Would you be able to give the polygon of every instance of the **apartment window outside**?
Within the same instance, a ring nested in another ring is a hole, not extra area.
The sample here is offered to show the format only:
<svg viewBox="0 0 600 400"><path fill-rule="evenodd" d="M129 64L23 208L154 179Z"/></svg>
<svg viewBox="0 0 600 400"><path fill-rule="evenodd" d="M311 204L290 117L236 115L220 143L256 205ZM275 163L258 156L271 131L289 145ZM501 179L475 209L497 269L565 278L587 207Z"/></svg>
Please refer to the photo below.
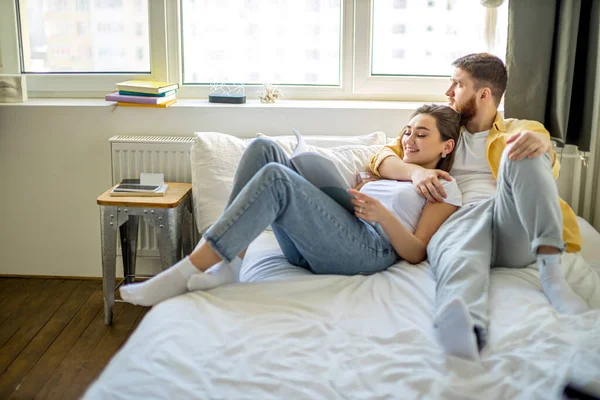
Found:
<svg viewBox="0 0 600 400"><path fill-rule="evenodd" d="M26 73L102 73L127 72L146 73L150 72L148 24L148 10L147 1L138 3L143 8L141 13L137 11L136 3L132 1L124 2L120 0L77 0L69 7L71 3L64 0L18 0L18 12L21 40L21 57L22 71ZM144 46L144 57L128 57L126 52L120 50L122 46L129 49L134 49L140 45ZM83 57L66 57L65 54L97 54L98 56L87 59ZM138 34L139 30L123 29L130 24L142 28L142 33ZM95 22L89 30L91 21Z"/></svg>
<svg viewBox="0 0 600 400"><path fill-rule="evenodd" d="M400 0L373 0L372 27L372 47L371 76L449 76L451 71L451 62L460 56L476 52L490 52L505 60L508 25L508 0L497 9L497 22L495 27L487 26L486 8L471 0L404 1ZM398 42L397 34L402 34L402 42Z"/></svg>
<svg viewBox="0 0 600 400"><path fill-rule="evenodd" d="M90 1L91 0L76 0L76 8L75 6L76 11L82 12L89 11Z"/></svg>
<svg viewBox="0 0 600 400"><path fill-rule="evenodd" d="M242 82L248 84L260 84L265 83L297 85L340 85L341 37L342 0L310 0L306 1L290 0L247 0L243 2L236 0L206 0L202 1L182 0L181 8L183 51L183 84L205 84L213 82Z"/></svg>

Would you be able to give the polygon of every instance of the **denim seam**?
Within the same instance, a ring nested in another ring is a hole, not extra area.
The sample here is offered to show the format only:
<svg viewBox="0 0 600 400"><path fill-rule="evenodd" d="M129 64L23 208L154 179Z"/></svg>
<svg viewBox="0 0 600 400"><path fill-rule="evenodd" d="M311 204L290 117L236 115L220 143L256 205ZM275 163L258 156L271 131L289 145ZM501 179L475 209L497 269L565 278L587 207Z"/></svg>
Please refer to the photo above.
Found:
<svg viewBox="0 0 600 400"><path fill-rule="evenodd" d="M221 234L216 238L212 239L214 245L216 246L220 245L218 243L222 237L245 213L264 192L265 188L273 182L279 179L284 180L283 178L273 177L273 178L263 183L256 192L256 195L247 202L242 208L240 212L239 212L230 219L230 224L226 225L224 229L221 229L226 232Z"/></svg>
<svg viewBox="0 0 600 400"><path fill-rule="evenodd" d="M226 261L227 262L231 262L234 258L228 259L218 246L215 240L209 236L205 234L203 236L206 241L206 243L208 243L212 249L221 259Z"/></svg>
<svg viewBox="0 0 600 400"><path fill-rule="evenodd" d="M544 237L539 237L532 241L530 249L532 253L537 253L537 249L541 246L550 246L558 248L562 254L565 250L566 246L562 238Z"/></svg>

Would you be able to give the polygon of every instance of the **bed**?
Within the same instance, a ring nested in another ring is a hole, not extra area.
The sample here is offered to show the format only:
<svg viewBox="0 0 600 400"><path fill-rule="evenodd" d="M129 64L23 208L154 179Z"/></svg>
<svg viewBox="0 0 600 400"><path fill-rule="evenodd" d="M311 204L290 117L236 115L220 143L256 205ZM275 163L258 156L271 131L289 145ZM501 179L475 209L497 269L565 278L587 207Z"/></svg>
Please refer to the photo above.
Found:
<svg viewBox="0 0 600 400"><path fill-rule="evenodd" d="M579 219L584 241L581 253L564 255L563 263L567 281L594 309L579 316L560 315L550 305L541 291L537 270L533 266L521 270L493 269L490 293L490 337L479 364L446 355L435 340L432 327L435 287L432 271L426 261L416 266L401 262L380 273L368 276L315 276L286 262L271 231L265 231L252 243L244 260L240 283L224 286L205 292L189 293L161 303L149 311L136 330L85 394L84 399L345 399L545 399L560 398L565 384L571 382L600 394L600 234L583 219ZM196 222L201 230L220 212L218 199L228 192L226 184L209 198L200 192L220 180L231 182L226 164L234 166L239 154L229 151L219 154L228 139L204 134L197 134L193 158ZM209 171L212 162L210 152L222 161L220 171ZM368 143L345 145L370 148L374 152L380 144ZM326 151L341 155L333 141Z"/></svg>

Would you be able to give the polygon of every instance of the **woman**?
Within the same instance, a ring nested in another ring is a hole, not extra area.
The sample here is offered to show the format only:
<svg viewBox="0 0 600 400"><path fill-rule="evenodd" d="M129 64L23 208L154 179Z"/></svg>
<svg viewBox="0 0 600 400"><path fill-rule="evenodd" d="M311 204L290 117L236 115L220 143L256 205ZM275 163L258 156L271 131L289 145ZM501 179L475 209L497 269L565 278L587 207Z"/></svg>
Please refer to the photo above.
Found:
<svg viewBox="0 0 600 400"><path fill-rule="evenodd" d="M247 247L266 227L271 226L284 255L290 263L306 268L317 274L332 274L353 275L383 271L401 259L414 263L425 260L427 243L440 226L462 203L461 195L454 180L443 182L448 197L444 203L427 203L415 190L410 182L386 181L367 182L360 190L350 189L355 210L353 215L294 171L288 157L277 144L267 139L255 139L245 152L237 169L231 196L224 214L205 233L202 241L190 255L173 266L145 282L120 287L122 300L135 304L149 306L191 290L207 289L237 281L241 262ZM453 160L453 150L459 135L460 115L448 106L424 105L418 109L402 131L400 139L404 153L403 161L427 168L449 171Z"/></svg>

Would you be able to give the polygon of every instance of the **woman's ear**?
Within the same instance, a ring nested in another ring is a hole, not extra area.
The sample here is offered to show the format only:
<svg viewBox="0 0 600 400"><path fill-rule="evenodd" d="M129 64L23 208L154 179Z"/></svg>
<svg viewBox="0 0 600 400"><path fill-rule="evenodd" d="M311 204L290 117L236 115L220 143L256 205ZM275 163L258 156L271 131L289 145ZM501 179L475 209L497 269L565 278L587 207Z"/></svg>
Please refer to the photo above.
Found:
<svg viewBox="0 0 600 400"><path fill-rule="evenodd" d="M454 139L448 139L444 144L444 153L447 154L451 153L453 150L455 146L455 142Z"/></svg>

